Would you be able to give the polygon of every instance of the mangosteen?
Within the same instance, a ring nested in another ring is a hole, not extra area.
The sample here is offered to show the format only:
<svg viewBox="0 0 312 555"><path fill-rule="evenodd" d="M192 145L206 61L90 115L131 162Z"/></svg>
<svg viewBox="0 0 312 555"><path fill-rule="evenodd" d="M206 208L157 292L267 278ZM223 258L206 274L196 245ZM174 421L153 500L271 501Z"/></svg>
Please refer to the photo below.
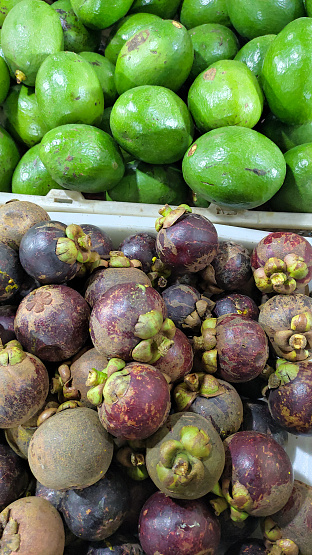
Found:
<svg viewBox="0 0 312 555"><path fill-rule="evenodd" d="M21 240L24 234L35 224L44 221L49 221L50 217L46 211L46 210L37 204L27 201L22 201L15 199L13 199L0 206L0 233L1 241L18 251Z"/></svg>
<svg viewBox="0 0 312 555"><path fill-rule="evenodd" d="M287 444L288 438L288 434L272 417L267 402L260 399L252 401L245 399L243 402L243 407L244 415L242 425L242 430L252 430L267 434L272 435L279 444L283 446Z"/></svg>
<svg viewBox="0 0 312 555"><path fill-rule="evenodd" d="M175 274L193 273L202 270L211 263L217 253L218 245L218 235L215 226L205 217L201 215L192 213L191 208L186 205L182 205L173 210L166 204L165 207L159 210L161 217L157 219L155 227L157 232L156 245L156 251L161 262L169 266Z"/></svg>
<svg viewBox="0 0 312 555"><path fill-rule="evenodd" d="M151 286L134 283L123 283L112 287L100 297L93 307L90 319L90 333L93 344L99 353L103 354L109 358L117 357L127 361L133 359L141 362L152 363L165 354L172 344L175 331L175 327L172 321L166 318L167 313L165 304L160 294Z"/></svg>
<svg viewBox="0 0 312 555"><path fill-rule="evenodd" d="M0 514L1 533L0 544L0 552L4 554L18 553L18 555L63 555L65 543L65 534L62 519L59 513L51 503L45 499L33 496L28 496L17 500L6 507Z"/></svg>
<svg viewBox="0 0 312 555"><path fill-rule="evenodd" d="M103 540L116 532L126 515L130 502L130 497L127 483L118 469L110 468L103 477L94 484L81 490L79 489L73 489L66 492L62 502L61 511L68 527L76 536L89 541L96 541Z"/></svg>
<svg viewBox="0 0 312 555"><path fill-rule="evenodd" d="M251 319L258 320L259 314L259 310L257 305L253 299L249 296L237 293L230 293L215 300L215 305L212 310L213 316L220 317L229 314L235 313L240 315Z"/></svg>
<svg viewBox="0 0 312 555"><path fill-rule="evenodd" d="M221 546L225 549L230 546L235 542L242 541L249 537L255 532L259 525L260 520L259 518L250 516L245 520L233 521L231 517L230 510L227 508L219 513L218 508L217 506L215 514L218 516L218 521L221 527ZM207 495L207 501L209 504L209 498L211 497L211 493ZM214 507L213 506L213 502L210 502L210 506Z"/></svg>
<svg viewBox="0 0 312 555"><path fill-rule="evenodd" d="M217 519L202 500L182 500L172 499L161 492L156 492L147 500L142 509L139 524L139 537L141 545L146 555L154 555L158 553L165 555L177 554L182 555L194 555L203 554L216 555L220 540L220 526Z"/></svg>
<svg viewBox="0 0 312 555"><path fill-rule="evenodd" d="M191 343L185 334L177 328L174 337L174 342L166 354L153 363L153 366L165 374L170 378L170 382L173 383L181 379L192 370L193 362L193 351Z"/></svg>
<svg viewBox="0 0 312 555"><path fill-rule="evenodd" d="M113 286L119 284L131 282L139 284L151 286L151 281L143 271L138 268L131 267L125 268L101 268L95 270L88 279L86 285L85 298L91 307L92 308L97 300Z"/></svg>
<svg viewBox="0 0 312 555"><path fill-rule="evenodd" d="M66 491L61 491L45 487L40 482L36 481L36 483L35 496L46 499L48 501L59 511L61 510L63 500L66 493Z"/></svg>
<svg viewBox="0 0 312 555"><path fill-rule="evenodd" d="M187 411L198 414L210 420L213 425L222 439L239 430L243 419L243 407L241 399L234 387L229 383L218 379L211 375L203 373L193 373L185 376L184 381L176 386L173 392L173 397L175 406L178 411Z"/></svg>
<svg viewBox="0 0 312 555"><path fill-rule="evenodd" d="M167 495L180 499L196 499L205 495L212 489L222 474L224 463L224 449L219 435L209 420L199 415L187 412L171 414L162 428L161 428L146 441L146 465L149 475L159 489Z"/></svg>
<svg viewBox="0 0 312 555"><path fill-rule="evenodd" d="M192 331L196 333L200 328L201 324L204 319L209 317L214 306L214 302L200 294L197 289L189 285L181 284L176 284L168 287L162 292L162 296L165 302L167 308L168 316L175 324L179 328L189 333Z"/></svg>
<svg viewBox="0 0 312 555"><path fill-rule="evenodd" d="M219 242L218 252L211 263L214 269L216 283L219 288L226 291L242 291L252 277L252 273L250 259L250 255L248 249L241 244L230 240Z"/></svg>
<svg viewBox="0 0 312 555"><path fill-rule="evenodd" d="M12 340L4 346L0 346L0 428L11 428L27 422L43 405L49 392L49 378L47 370L45 366L41 360L32 354L24 351L20 343L16 340Z"/></svg>
<svg viewBox="0 0 312 555"><path fill-rule="evenodd" d="M103 230L97 226L92 224L81 224L80 226L84 233L90 237L91 245L91 250L97 252L101 257L106 256L113 250L113 243L111 237Z"/></svg>
<svg viewBox="0 0 312 555"><path fill-rule="evenodd" d="M79 407L58 412L46 420L38 427L31 440L28 452L28 459L31 470L37 480L42 484L50 489L63 490L88 487L103 477L111 462L113 453L113 441L101 424L95 411L85 407Z"/></svg>
<svg viewBox="0 0 312 555"><path fill-rule="evenodd" d="M86 555L145 555L137 539L133 536L120 534L119 531L115 534L114 534L107 539L99 542L90 542L88 550Z"/></svg>
<svg viewBox="0 0 312 555"><path fill-rule="evenodd" d="M312 298L304 294L296 293L298 294L280 295L276 295L268 300L260 306L259 322L269 338L271 344L276 355L293 362L304 360L312 355Z"/></svg>
<svg viewBox="0 0 312 555"><path fill-rule="evenodd" d="M263 541L259 539L248 539L236 542L226 551L225 555L267 555L268 552Z"/></svg>
<svg viewBox="0 0 312 555"><path fill-rule="evenodd" d="M0 445L0 509L1 511L8 505L20 497L24 494L29 483L30 479L27 464L7 445Z"/></svg>
<svg viewBox="0 0 312 555"><path fill-rule="evenodd" d="M2 305L0 308L0 339L3 345L16 338L14 331L14 320L17 308L17 305Z"/></svg>
<svg viewBox="0 0 312 555"><path fill-rule="evenodd" d="M21 302L17 310L14 325L16 337L24 347L44 361L60 361L68 359L80 350L89 337L89 326L90 308L82 296L76 290L64 285L52 284L39 287L27 295Z"/></svg>
<svg viewBox="0 0 312 555"><path fill-rule="evenodd" d="M128 487L130 494L130 502L127 513L120 527L119 532L127 534L137 534L140 513L144 504L151 495L157 491L158 491L153 481L148 477L142 481L133 480L127 476Z"/></svg>
<svg viewBox="0 0 312 555"><path fill-rule="evenodd" d="M275 293L290 294L295 291L302 292L304 288L310 281L312 277L312 246L307 239L300 235L289 231L279 231L270 233L261 240L254 249L251 256L251 264L256 285L261 292L266 293Z"/></svg>
<svg viewBox="0 0 312 555"><path fill-rule="evenodd" d="M156 255L156 237L148 233L138 233L126 237L119 246L118 250L122 251L125 255L127 257L131 259L136 259L141 261L143 271L147 273L150 271L153 259Z"/></svg>
<svg viewBox="0 0 312 555"><path fill-rule="evenodd" d="M19 259L18 253L10 246L0 242L0 302L7 303L10 301L14 302L14 298L20 290L22 286L25 275L25 273Z"/></svg>

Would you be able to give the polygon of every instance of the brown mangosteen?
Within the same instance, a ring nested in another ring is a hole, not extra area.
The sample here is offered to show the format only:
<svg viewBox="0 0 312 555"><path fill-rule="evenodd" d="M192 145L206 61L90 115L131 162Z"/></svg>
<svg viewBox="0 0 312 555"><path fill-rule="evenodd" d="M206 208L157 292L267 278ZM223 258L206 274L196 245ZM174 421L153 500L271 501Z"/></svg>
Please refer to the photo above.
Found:
<svg viewBox="0 0 312 555"><path fill-rule="evenodd" d="M49 378L47 370L43 363L39 358L32 354L24 351L20 343L14 339L0 348L0 428L12 428L28 421L43 406L49 391Z"/></svg>
<svg viewBox="0 0 312 555"><path fill-rule="evenodd" d="M92 308L97 300L112 287L118 284L131 282L139 284L151 286L151 281L143 271L138 268L133 267L123 268L101 268L95 270L88 279L86 286L85 297L86 300Z"/></svg>
<svg viewBox="0 0 312 555"><path fill-rule="evenodd" d="M165 555L200 555L216 555L220 541L220 526L217 519L211 511L202 500L183 500L172 499L161 492L156 492L145 503L141 512L139 526L139 537L141 545L146 555L154 555L158 553Z"/></svg>
<svg viewBox="0 0 312 555"><path fill-rule="evenodd" d="M209 420L199 415L189 412L184 413L177 413L170 415L163 427L146 441L146 465L149 475L159 489L167 495L180 499L196 499L205 495L211 490L222 474L224 463L224 449L219 435Z"/></svg>
<svg viewBox="0 0 312 555"><path fill-rule="evenodd" d="M16 500L5 508L0 515L1 531L0 548L0 552L4 554L17 555L64 555L65 535L62 519L60 515L53 505L46 500L35 496L29 496Z"/></svg>
<svg viewBox="0 0 312 555"><path fill-rule="evenodd" d="M103 477L111 462L113 453L113 444L112 439L107 433L100 422L97 414L94 410L84 407L79 407L58 412L46 420L38 427L31 440L28 452L28 459L31 470L37 480L45 486L52 489L63 490L88 487Z"/></svg>
<svg viewBox="0 0 312 555"><path fill-rule="evenodd" d="M40 205L27 201L22 201L15 199L13 199L0 206L0 231L1 241L18 251L21 239L28 229L37 223L44 221L49 221L50 217L46 211Z"/></svg>
<svg viewBox="0 0 312 555"><path fill-rule="evenodd" d="M40 287L27 295L20 303L16 315L14 325L16 336L25 349L46 361L60 361L68 359L80 350L89 337L88 325L89 327L90 308L82 296L76 290L64 285L53 284Z"/></svg>
<svg viewBox="0 0 312 555"><path fill-rule="evenodd" d="M7 442L16 454L20 457L24 459L28 459L28 449L31 438L37 428L37 423L38 413L42 413L42 409L38 409L40 410L32 417L24 423L12 428L7 428L5 431L5 437Z"/></svg>

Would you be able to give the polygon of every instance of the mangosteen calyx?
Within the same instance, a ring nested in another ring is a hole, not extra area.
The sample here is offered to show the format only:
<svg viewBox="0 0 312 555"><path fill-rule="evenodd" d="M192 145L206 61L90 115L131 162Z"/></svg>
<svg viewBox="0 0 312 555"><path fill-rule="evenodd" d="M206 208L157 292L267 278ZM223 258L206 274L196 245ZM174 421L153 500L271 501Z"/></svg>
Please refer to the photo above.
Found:
<svg viewBox="0 0 312 555"><path fill-rule="evenodd" d="M144 453L135 450L129 445L125 445L118 450L116 454L116 459L122 466L127 475L132 479L139 481L148 478L148 474L145 463L145 457Z"/></svg>
<svg viewBox="0 0 312 555"><path fill-rule="evenodd" d="M154 287L158 284L158 287L163 288L167 286L167 280L171 274L171 269L156 256L152 258L152 262L150 270L147 275L151 282Z"/></svg>
<svg viewBox="0 0 312 555"><path fill-rule="evenodd" d="M103 392L103 399L106 404L112 404L116 402L125 395L128 389L130 384L131 378L129 371L125 367L125 369L113 373L106 381L104 385Z"/></svg>
<svg viewBox="0 0 312 555"><path fill-rule="evenodd" d="M121 359L113 358L109 360L107 366L102 370L104 371L99 371L94 368L89 371L87 380L85 385L91 387L87 393L87 397L90 402L95 405L100 405L103 400L103 390L108 378L125 367L126 363Z"/></svg>
<svg viewBox="0 0 312 555"><path fill-rule="evenodd" d="M279 348L285 359L293 361L299 361L304 360L310 356L312 348L312 314L310 310L294 316L291 321L290 329L286 330L280 330L275 333L273 341Z"/></svg>
<svg viewBox="0 0 312 555"><path fill-rule="evenodd" d="M23 350L22 345L16 340L11 340L3 346L1 342L0 349L0 366L6 366L10 365L13 366L20 363L26 358L26 354Z"/></svg>
<svg viewBox="0 0 312 555"><path fill-rule="evenodd" d="M1 514L0 520L0 524L2 529L2 533L0 541L0 551L2 555L9 555L13 552L19 551L20 543L20 535L18 532L18 525L17 521L10 516L10 509L6 508Z"/></svg>
<svg viewBox="0 0 312 555"><path fill-rule="evenodd" d="M76 224L70 224L65 231L66 237L61 237L57 240L55 252L60 261L70 264L76 262L85 263L89 260L92 248L90 236L84 233L84 232L80 226Z"/></svg>
<svg viewBox="0 0 312 555"><path fill-rule="evenodd" d="M303 258L293 253L290 253L285 256L283 260L275 257L272 257L267 260L264 266L259 268L254 271L254 278L256 285L261 292L266 293L270 293L274 291L281 294L289 294L295 291L297 284L296 280L302 279L306 277L309 270Z"/></svg>
<svg viewBox="0 0 312 555"><path fill-rule="evenodd" d="M224 289L220 288L217 283L215 275L215 270L212 264L208 264L203 270L199 272L201 279L200 286L207 296L211 296L215 294L219 294L224 292Z"/></svg>
<svg viewBox="0 0 312 555"><path fill-rule="evenodd" d="M202 361L205 372L212 374L217 371L217 358L218 352L216 346L217 342L216 338L216 334L217 318L211 318L206 319L202 324L201 329L201 337L194 336L192 340L194 351L204 351L202 355Z"/></svg>
<svg viewBox="0 0 312 555"><path fill-rule="evenodd" d="M282 532L278 526L271 517L267 517L263 524L263 530L265 541L265 546L268 551L268 555L299 555L299 549L296 543L291 540L286 538L282 538Z"/></svg>
<svg viewBox="0 0 312 555"><path fill-rule="evenodd" d="M140 316L135 327L135 335L139 337L149 336L138 343L132 351L132 358L136 361L152 364L157 361L160 357L165 355L174 343L173 339L175 334L176 328L174 323L171 319L167 318L164 321L162 315L158 311L152 310L150 312Z"/></svg>
<svg viewBox="0 0 312 555"><path fill-rule="evenodd" d="M177 411L180 412L187 410L198 395L207 398L215 397L224 393L224 388L215 377L210 374L202 373L193 373L185 376L184 378L184 382L179 384L174 388L173 395Z"/></svg>
<svg viewBox="0 0 312 555"><path fill-rule="evenodd" d="M196 426L186 425L180 430L180 441L174 440L169 440L162 443L159 454L160 459L156 466L157 475L159 479L167 489L173 492L179 492L181 488L184 489L185 485L189 483L193 480L202 480L205 472L202 460L207 458L210 454L212 448L209 436L203 430L199 430Z"/></svg>
<svg viewBox="0 0 312 555"><path fill-rule="evenodd" d="M164 207L159 210L161 217L156 220L155 227L156 231L160 231L161 228L167 228L172 226L181 216L187 212L191 214L192 210L188 205L184 204L179 205L176 209L172 209L167 203Z"/></svg>
<svg viewBox="0 0 312 555"><path fill-rule="evenodd" d="M283 359L277 359L276 364L276 371L269 376L268 385L269 389L277 388L281 385L284 385L295 379L298 374L299 370L299 365L288 361Z"/></svg>

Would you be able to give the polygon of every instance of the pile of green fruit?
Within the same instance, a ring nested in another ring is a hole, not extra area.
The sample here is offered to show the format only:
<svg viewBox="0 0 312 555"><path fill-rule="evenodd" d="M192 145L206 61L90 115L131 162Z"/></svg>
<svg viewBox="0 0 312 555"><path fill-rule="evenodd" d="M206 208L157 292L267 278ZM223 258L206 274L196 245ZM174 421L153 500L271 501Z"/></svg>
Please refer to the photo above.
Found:
<svg viewBox="0 0 312 555"><path fill-rule="evenodd" d="M47 0L0 0L1 47L0 52L0 191L7 192L46 195L53 187L79 191L94 198L127 202L189 204L206 207L212 202L225 209L251 209L261 207L271 210L295 212L312 212L311 170L312 166L312 3L308 0L132 0Z"/></svg>

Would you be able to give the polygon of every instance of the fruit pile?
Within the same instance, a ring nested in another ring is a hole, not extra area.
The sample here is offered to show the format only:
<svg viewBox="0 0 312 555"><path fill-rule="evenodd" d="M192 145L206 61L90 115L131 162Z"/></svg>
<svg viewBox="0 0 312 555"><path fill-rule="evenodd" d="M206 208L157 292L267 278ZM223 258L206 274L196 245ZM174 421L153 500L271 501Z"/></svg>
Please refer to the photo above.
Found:
<svg viewBox="0 0 312 555"><path fill-rule="evenodd" d="M139 233L127 237L117 246L104 230L94 225L56 222L37 204L15 200L0 206L1 266L0 303L0 553L12 555L102 555L106 554L187 555L248 554L310 555L312 542L312 486L294 478L293 466L285 448L290 435L312 437L312 299L308 292L312 276L312 245L306 238L291 232L269 232L251 251L231 240L220 241L215 225L183 204L174 209L164 205L155 223L156 234Z"/></svg>
<svg viewBox="0 0 312 555"><path fill-rule="evenodd" d="M229 210L256 208L290 212L312 212L312 85L311 70L312 4L309 0L163 0L0 0L1 47L0 52L0 191L45 195L54 187L79 191L90 198L115 201L178 205L182 203L205 207L212 203Z"/></svg>

